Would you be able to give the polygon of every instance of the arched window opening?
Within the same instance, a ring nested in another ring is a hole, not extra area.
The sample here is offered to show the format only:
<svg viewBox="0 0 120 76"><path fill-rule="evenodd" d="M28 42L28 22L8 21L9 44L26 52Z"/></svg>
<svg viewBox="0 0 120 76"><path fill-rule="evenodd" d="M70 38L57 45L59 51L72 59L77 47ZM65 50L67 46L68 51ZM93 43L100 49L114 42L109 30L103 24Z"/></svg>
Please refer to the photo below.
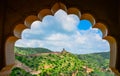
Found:
<svg viewBox="0 0 120 76"><path fill-rule="evenodd" d="M39 53L35 55L30 53L22 52L20 54L15 54L14 51L16 49L19 50L24 49L22 48L17 47L16 46L14 50L14 43L15 45L16 40L20 39L18 38L22 39L22 33L23 33L27 30L28 30L32 29L32 27L34 28L33 24L37 24L35 22L41 23L39 22L44 22L44 18L48 16L46 15L55 15L58 10L61 9L65 11L64 13L67 15L72 14L72 18L74 14L75 15L77 16L76 19L81 20L80 23L83 23L81 22L83 19L83 22L88 20L88 23L90 20L91 26L90 28L88 25L88 28L94 30L94 32L98 31L96 32L100 34L98 35L91 36L94 37L94 36L98 39L103 40L103 42L107 42L108 40L109 44L107 43L107 46L109 46L110 56L110 61L109 66L115 74L116 72L115 66L116 60L116 41L113 37L109 36L107 36L107 33L108 31L106 27L103 23L96 23L94 17L90 14L89 13L85 14L81 14L79 10L75 8L72 8L66 9L66 7L64 4L60 3L55 3L57 4L54 4L50 11L50 9L44 9L39 12L38 17L33 15L27 17L25 20L24 24L20 24L16 25L15 29L14 30L14 36L10 36L6 41L5 46L5 55L6 65L2 70L0 73L0 75L10 75L8 74L14 75L14 73L13 73L15 70L24 72L26 75L26 71L28 75L33 74L40 74L40 72L43 75L46 74L51 74L50 69L51 68L55 67L55 66L47 64L46 64L43 66L42 67L46 69L41 69L41 67L39 67L37 66L39 65L38 62L32 63L34 64L30 65L29 64L31 61L33 56L35 60L37 55L38 57L39 55ZM68 58L68 60L62 60L65 62L74 59L71 62L74 62L74 60L75 58L75 62L76 62L76 60L78 61L78 63L74 63L69 63L69 66L67 67L71 72L63 72L66 73L67 75L70 74L71 76L71 73L76 75L79 73L84 76L84 74L86 75L90 74L94 75L94 74L96 75L95 71L94 73L95 68L91 69L91 64L87 63L89 62L85 60L87 56L79 57L81 56L74 56L78 54L78 52L75 53L75 55L71 55L72 51L68 50L70 49L64 48L62 46L62 52L54 50L55 51L54 55L50 54L49 56L51 56L55 58L57 58L58 52L60 52L60 54L70 55ZM83 35L84 31L84 30L88 29L86 28L80 27L79 24L79 22L77 28L74 26L70 26L72 24L68 23L69 25L70 28L68 28L68 26L64 26L64 29L67 29L68 32L73 31L76 29L83 29L82 32ZM61 36L65 39L67 40L67 36L59 34L55 34L57 35L48 35L50 36L45 38L53 40L56 39L57 36L59 40L60 38L61 40ZM71 66L80 64L77 69L74 67L73 66L74 70L75 71L71 71L70 67L68 67L71 65L73 65ZM19 61L15 61L15 55L16 55L16 59L22 60L27 62L24 64L23 64ZM75 37L79 39L77 40L80 41L84 43L84 39L77 37L77 36ZM54 30L48 31L47 29L48 33L53 32L54 34ZM45 57L39 57L47 60L47 56ZM47 34L45 34L40 30L43 34L41 37L45 37L43 36ZM50 60L51 58L48 57L48 62L52 61ZM52 50L41 48L42 49L50 51ZM64 56L60 56L61 59L64 59ZM108 68L107 72L112 73ZM82 55L86 54L86 53L82 51ZM98 70L97 69L97 74L101 73ZM14 67L15 67L18 66L16 67L23 66L20 68L15 68ZM28 68L26 69L20 69L23 67ZM32 50L32 48L28 48L27 50ZM63 73L59 72L60 75L63 75ZM64 22L64 18L60 19ZM90 33L88 30L88 38ZM19 63L19 65L13 64L15 63ZM37 67L36 69L29 67ZM17 72L17 74L21 74L21 72ZM73 24L74 23L76 24L76 20L75 22L73 20ZM67 19L68 21L68 22L72 20ZM78 57L81 58L81 59L76 59ZM13 70L11 73L11 71L13 67L14 69ZM74 34L78 32L72 32ZM100 69L102 71L106 69ZM45 72L42 73L41 72L41 71L41 70ZM28 58L29 60L29 61L25 59ZM107 64L109 61L106 60ZM40 68L40 70L40 71L36 71L39 69ZM82 72L79 71L81 68ZM20 59L20 56L24 58L22 59L21 57ZM53 29L51 26L50 29ZM57 31L62 29L57 28L59 29ZM77 45L72 45L75 46L79 46ZM99 53L100 53L100 51L96 52ZM94 29L94 28L98 28L98 29ZM82 35L80 34L78 33L78 35ZM92 53L91 51L88 53ZM82 58L83 60L84 58L83 62L82 62ZM27 64L30 66L26 66ZM62 65L63 67L66 65ZM106 68L104 67L102 66L102 68ZM66 68L62 68L63 70ZM44 61L41 62L45 63ZM67 14L65 13L66 11L67 13ZM98 30L99 28L101 30ZM70 46L71 45L67 46L70 47ZM90 57L89 54L88 57ZM40 59L38 58L37 58L38 60ZM54 60L54 59L51 60L55 61ZM76 39L73 41L74 42ZM35 42L38 43L37 41ZM97 44L96 46L98 47ZM106 51L108 52L107 49ZM102 54L97 54L100 55ZM27 56L22 56L25 55ZM55 63L57 64L56 61ZM24 30L25 28L26 30ZM29 31L28 33L30 33ZM34 33L33 31L32 33ZM66 33L68 33L67 31ZM34 38L33 36L32 38ZM92 38L89 40L91 40ZM38 45L40 44L36 44ZM35 51L34 53L36 53ZM18 55L19 57L17 57ZM36 59L35 61L37 61ZM43 65L42 63L41 65ZM93 63L92 65L94 65ZM88 72L89 70L89 74ZM112 75L111 73L110 75ZM28 29L29 28L31 29ZM71 38L71 35L70 36ZM62 44L63 46L63 43ZM24 55L21 55L22 54ZM29 56L30 55L32 56ZM59 61L59 58L58 59ZM60 65L61 67L61 64ZM50 70L47 70L48 69ZM104 76L104 73L103 74Z"/></svg>
<svg viewBox="0 0 120 76"><path fill-rule="evenodd" d="M112 75L112 72L110 72L109 65L109 54L110 48L109 43L105 40L102 39L103 35L101 31L99 29L93 28L91 22L88 20L82 19L84 20L79 20L79 19L76 15L72 14L67 15L67 13L62 10L58 10L54 15L55 16L50 15L46 16L41 20L43 21L34 21L31 26L30 29L25 29L22 33L21 39L17 40L15 46L15 53L16 59L17 64L21 64L21 66L16 66L21 68L14 68L11 74L12 75L18 73L20 70L28 72L30 72L27 74L40 75L62 75L60 74L66 75L70 75L74 74L75 71L76 73L76 75L83 75L81 76L90 75L99 75L99 73L100 73L104 75ZM20 72L21 75L24 73ZM25 67L27 68L22 68Z"/></svg>

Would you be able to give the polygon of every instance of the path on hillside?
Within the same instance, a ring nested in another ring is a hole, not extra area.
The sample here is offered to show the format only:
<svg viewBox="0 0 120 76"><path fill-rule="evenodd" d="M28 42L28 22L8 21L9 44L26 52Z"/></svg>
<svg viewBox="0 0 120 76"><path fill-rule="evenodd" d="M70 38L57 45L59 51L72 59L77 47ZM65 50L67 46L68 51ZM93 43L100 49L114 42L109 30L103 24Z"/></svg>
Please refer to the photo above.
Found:
<svg viewBox="0 0 120 76"><path fill-rule="evenodd" d="M33 70L29 67L21 62L17 60L16 59L16 63L15 67L18 67L23 69L27 72L31 73L32 74L39 74L40 72L41 71L37 71Z"/></svg>

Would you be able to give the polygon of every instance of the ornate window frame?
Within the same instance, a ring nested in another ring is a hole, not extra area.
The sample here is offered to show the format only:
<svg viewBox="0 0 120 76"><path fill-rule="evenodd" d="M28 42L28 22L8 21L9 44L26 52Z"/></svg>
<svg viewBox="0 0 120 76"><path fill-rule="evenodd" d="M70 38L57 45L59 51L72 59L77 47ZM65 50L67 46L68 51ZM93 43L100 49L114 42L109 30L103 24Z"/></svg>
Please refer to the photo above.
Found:
<svg viewBox="0 0 120 76"><path fill-rule="evenodd" d="M110 61L109 66L113 72L117 75L120 75L116 68L116 64L117 48L117 43L115 39L116 38L111 37L113 36L108 36L108 30L105 24L100 22L96 22L94 17L89 13L87 13L81 14L81 10L80 12L79 9L72 7L67 9L67 8L63 3L59 2L57 3L55 3L51 9L42 9L38 14L38 16L32 15L31 15L25 18L27 19L24 20L24 24L20 24L16 25L13 31L14 36L11 36L7 38L5 45L5 65L6 65L0 72L0 76L8 76L10 73L12 69L15 65L15 58L14 49L14 45L16 41L17 40L21 38L22 31L27 28L30 28L32 23L35 21L42 21L43 18L48 15L53 15L60 9L64 10L67 14L74 14L78 16L80 20L85 19L90 21L92 25L93 28L97 28L101 30L103 35L102 38L103 39L107 40L109 42L110 46Z"/></svg>

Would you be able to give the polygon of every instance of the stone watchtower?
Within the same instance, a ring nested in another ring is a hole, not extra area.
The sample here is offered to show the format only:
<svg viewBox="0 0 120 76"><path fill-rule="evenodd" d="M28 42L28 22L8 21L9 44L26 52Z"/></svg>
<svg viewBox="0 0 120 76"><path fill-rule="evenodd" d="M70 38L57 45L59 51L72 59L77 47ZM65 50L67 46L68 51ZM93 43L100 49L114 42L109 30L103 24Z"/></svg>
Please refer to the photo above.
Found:
<svg viewBox="0 0 120 76"><path fill-rule="evenodd" d="M65 49L64 47L61 53L66 53L67 51Z"/></svg>

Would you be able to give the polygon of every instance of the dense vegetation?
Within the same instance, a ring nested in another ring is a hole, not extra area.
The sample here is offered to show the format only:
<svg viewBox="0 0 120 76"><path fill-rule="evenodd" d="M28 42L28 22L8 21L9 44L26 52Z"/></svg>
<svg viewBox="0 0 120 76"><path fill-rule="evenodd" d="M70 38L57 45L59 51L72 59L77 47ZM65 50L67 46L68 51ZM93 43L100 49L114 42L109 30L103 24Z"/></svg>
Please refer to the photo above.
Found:
<svg viewBox="0 0 120 76"><path fill-rule="evenodd" d="M88 54L78 55L78 58L81 60L85 61L86 65L90 68L94 69L94 70L91 74L91 76L114 76L112 72L110 70L109 65L109 61L110 53L108 52L101 52L103 53L98 53Z"/></svg>
<svg viewBox="0 0 120 76"><path fill-rule="evenodd" d="M33 75L28 72L27 72L23 69L16 67L12 70L12 74L11 72L10 76L35 76L37 75Z"/></svg>
<svg viewBox="0 0 120 76"><path fill-rule="evenodd" d="M24 64L29 67L33 70L38 72L38 71L40 72L36 75L34 73L34 75L30 72L27 72L23 69L18 68L14 68L11 73L11 76L63 76L63 75L66 76L70 76L74 73L76 73L76 76L88 76L86 75L93 76L114 76L108 67L109 63L109 52L99 53L93 54L89 54L75 55L65 51L62 52L57 54L52 53L48 54L43 54L38 56L31 56L30 54L42 53L44 50L44 53L47 52L51 52L50 50L43 48L36 49L34 48L21 48L15 47L15 52L19 54L21 54L22 55L17 55L16 53L16 59L23 63ZM31 49L30 51L28 50Z"/></svg>

